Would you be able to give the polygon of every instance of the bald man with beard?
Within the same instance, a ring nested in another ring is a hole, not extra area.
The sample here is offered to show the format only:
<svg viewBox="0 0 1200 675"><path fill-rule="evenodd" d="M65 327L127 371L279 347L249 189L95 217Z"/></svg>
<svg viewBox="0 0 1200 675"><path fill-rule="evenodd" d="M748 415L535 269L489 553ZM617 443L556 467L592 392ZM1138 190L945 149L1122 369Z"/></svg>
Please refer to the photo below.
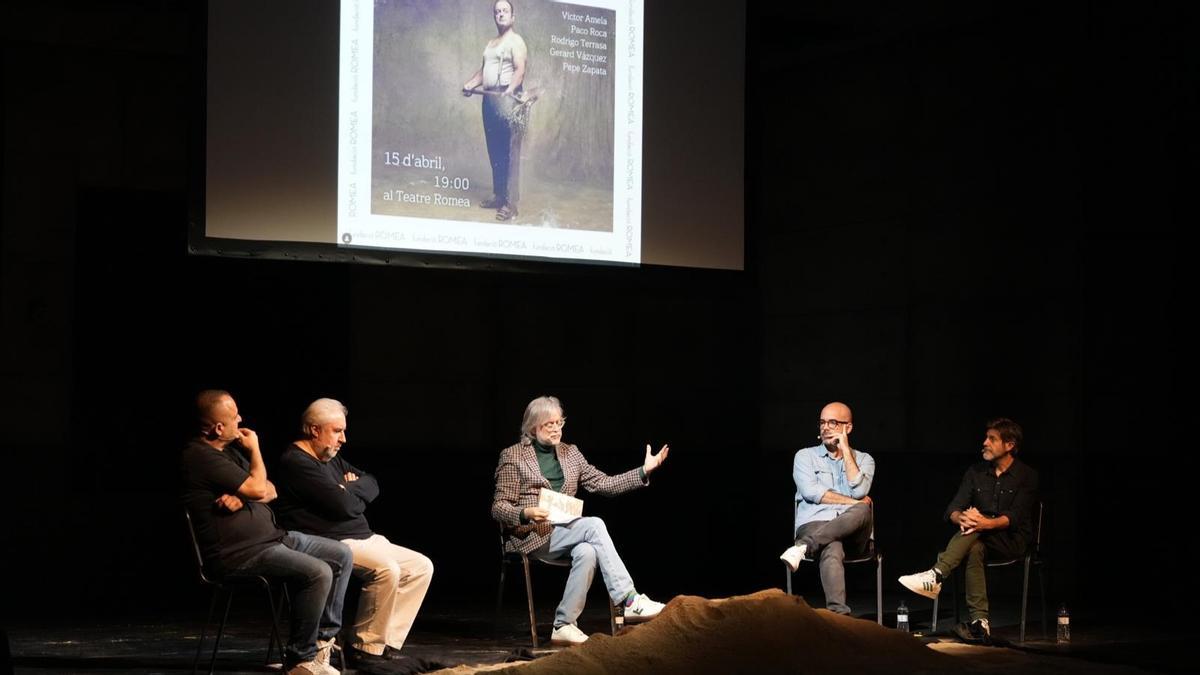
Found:
<svg viewBox="0 0 1200 675"><path fill-rule="evenodd" d="M871 500L868 496L875 472L875 463L871 455L850 447L849 436L853 428L852 410L845 403L831 402L822 409L818 423L820 444L799 450L794 457L793 475L796 486L794 523L795 545L780 556L794 572L803 558L817 560L828 610L847 616L851 611L847 604L843 563L848 549L853 554L861 553L867 546L872 528Z"/></svg>

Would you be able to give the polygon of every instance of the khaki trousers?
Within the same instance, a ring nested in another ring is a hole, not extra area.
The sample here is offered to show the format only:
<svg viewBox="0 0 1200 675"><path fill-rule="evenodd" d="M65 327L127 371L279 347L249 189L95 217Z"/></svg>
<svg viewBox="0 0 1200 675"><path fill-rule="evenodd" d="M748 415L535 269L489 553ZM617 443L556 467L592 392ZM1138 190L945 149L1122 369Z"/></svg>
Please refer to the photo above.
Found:
<svg viewBox="0 0 1200 675"><path fill-rule="evenodd" d="M387 645L397 650L402 648L429 587L433 572L433 564L429 558L417 552L391 543L383 535L375 534L366 539L346 539L341 541L351 549L355 574L363 583L356 619L353 624L354 640L353 647L375 655L382 655Z"/></svg>

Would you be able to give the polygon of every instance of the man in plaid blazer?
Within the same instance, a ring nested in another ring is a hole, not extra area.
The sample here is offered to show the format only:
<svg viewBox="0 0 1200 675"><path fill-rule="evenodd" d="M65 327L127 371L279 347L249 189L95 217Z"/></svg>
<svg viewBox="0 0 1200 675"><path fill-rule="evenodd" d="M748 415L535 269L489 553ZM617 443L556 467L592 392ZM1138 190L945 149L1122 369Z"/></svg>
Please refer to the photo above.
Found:
<svg viewBox="0 0 1200 675"><path fill-rule="evenodd" d="M588 638L575 624L582 611L595 571L599 566L612 602L624 604L626 616L632 619L645 619L657 615L665 605L637 592L601 518L583 517L564 524L552 525L549 521L549 511L538 506L540 490L545 487L574 497L580 486L595 494L613 496L648 485L648 475L659 467L668 455L669 449L665 444L656 455L648 445L643 466L614 476L607 475L588 463L576 446L561 442L565 419L559 399L544 395L530 402L524 413L520 442L503 450L496 471L496 484L491 514L506 529L506 550L522 552L541 559L561 559L569 556L572 562L563 598L557 607L551 644L577 644Z"/></svg>

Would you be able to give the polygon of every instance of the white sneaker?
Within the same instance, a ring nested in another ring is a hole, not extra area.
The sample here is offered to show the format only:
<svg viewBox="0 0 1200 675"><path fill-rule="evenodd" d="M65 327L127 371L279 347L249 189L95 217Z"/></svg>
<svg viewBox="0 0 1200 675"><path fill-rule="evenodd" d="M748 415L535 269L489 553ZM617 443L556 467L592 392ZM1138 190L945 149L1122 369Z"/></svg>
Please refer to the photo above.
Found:
<svg viewBox="0 0 1200 675"><path fill-rule="evenodd" d="M567 624L553 628L550 643L553 644L569 646L580 644L588 640L589 636L581 631L575 624Z"/></svg>
<svg viewBox="0 0 1200 675"><path fill-rule="evenodd" d="M337 647L335 643L337 638L332 638L328 640L322 640L318 639L317 643L318 651L314 658L314 662L327 668L326 675L332 675L341 672L332 666L331 659L332 653Z"/></svg>
<svg viewBox="0 0 1200 675"><path fill-rule="evenodd" d="M807 544L801 544L788 548L779 558L784 561L792 572L796 571L805 555L807 548Z"/></svg>
<svg viewBox="0 0 1200 675"><path fill-rule="evenodd" d="M654 601L644 594L639 593L635 597L633 603L624 608L624 614L627 619L641 620L651 618L657 616L664 608L666 604Z"/></svg>
<svg viewBox="0 0 1200 675"><path fill-rule="evenodd" d="M899 577L899 582L904 586L913 592L931 599L936 599L940 592L942 584L938 581L936 573L933 569L922 572Z"/></svg>

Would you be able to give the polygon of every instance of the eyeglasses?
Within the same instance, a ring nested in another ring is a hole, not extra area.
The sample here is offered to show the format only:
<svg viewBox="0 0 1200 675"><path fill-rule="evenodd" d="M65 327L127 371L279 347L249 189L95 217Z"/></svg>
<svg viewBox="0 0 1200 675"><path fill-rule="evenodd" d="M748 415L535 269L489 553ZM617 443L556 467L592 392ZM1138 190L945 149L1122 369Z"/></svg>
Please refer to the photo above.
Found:
<svg viewBox="0 0 1200 675"><path fill-rule="evenodd" d="M833 419L819 419L819 428L828 427L835 429L851 423L848 421L844 421Z"/></svg>
<svg viewBox="0 0 1200 675"><path fill-rule="evenodd" d="M566 418L564 417L558 420L547 421L540 425L540 428L545 429L561 429L565 426L566 422Z"/></svg>

